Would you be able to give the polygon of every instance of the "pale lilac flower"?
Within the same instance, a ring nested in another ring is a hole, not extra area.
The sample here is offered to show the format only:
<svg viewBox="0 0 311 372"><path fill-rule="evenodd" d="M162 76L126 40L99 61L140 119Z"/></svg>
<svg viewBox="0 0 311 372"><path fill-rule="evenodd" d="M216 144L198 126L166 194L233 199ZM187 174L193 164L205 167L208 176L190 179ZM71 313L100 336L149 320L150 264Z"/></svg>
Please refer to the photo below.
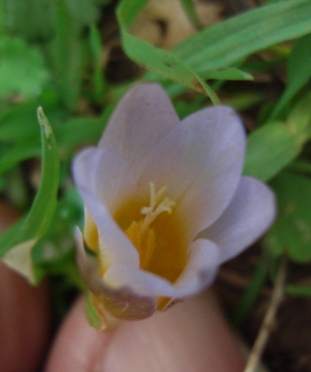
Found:
<svg viewBox="0 0 311 372"><path fill-rule="evenodd" d="M96 301L115 317L126 319L140 319L150 316L155 310L167 307L171 302L196 294L212 282L219 266L239 253L258 238L272 223L275 213L274 196L268 187L256 179L241 176L245 149L245 136L243 126L237 114L230 107L220 106L204 109L180 121L163 89L157 84L139 84L129 91L117 107L98 146L85 149L76 157L73 167L74 178L86 208L84 234L78 233L78 260L80 269L91 291L96 297ZM94 254L85 253L83 239L87 246Z"/></svg>

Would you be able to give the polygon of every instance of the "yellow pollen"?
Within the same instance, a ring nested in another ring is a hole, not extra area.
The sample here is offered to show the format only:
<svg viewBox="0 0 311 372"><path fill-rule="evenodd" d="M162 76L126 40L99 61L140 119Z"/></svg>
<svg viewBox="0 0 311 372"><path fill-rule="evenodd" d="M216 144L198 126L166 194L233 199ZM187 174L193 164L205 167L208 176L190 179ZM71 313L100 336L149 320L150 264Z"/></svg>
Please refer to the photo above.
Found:
<svg viewBox="0 0 311 372"><path fill-rule="evenodd" d="M132 222L125 232L128 237L136 248L140 256L140 267L146 270L151 260L156 247L156 234L154 230L151 226L160 214L165 213L171 214L173 209L176 205L176 203L167 197L164 198L164 194L167 188L165 185L157 192L156 192L154 183L150 182L149 184L150 188L150 203L148 207L143 207L140 211L145 217L137 221Z"/></svg>
<svg viewBox="0 0 311 372"><path fill-rule="evenodd" d="M143 234L147 229L161 213L167 212L168 214L172 214L172 208L176 206L175 202L166 197L161 201L165 192L168 187L164 186L156 193L155 191L155 187L154 183L150 182L149 184L150 188L150 206L141 208L141 214L145 215L141 229Z"/></svg>

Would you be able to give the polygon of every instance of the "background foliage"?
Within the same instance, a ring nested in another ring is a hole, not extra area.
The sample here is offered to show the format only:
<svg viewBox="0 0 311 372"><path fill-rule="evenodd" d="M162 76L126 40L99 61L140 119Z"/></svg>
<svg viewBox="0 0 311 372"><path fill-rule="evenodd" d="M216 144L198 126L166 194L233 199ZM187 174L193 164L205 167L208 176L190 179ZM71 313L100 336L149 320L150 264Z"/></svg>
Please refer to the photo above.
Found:
<svg viewBox="0 0 311 372"><path fill-rule="evenodd" d="M202 107L220 102L234 106L246 120L249 137L244 172L270 183L277 195L279 214L275 224L263 240L263 252L271 258L263 261L273 268L284 254L293 262L308 264L311 259L311 181L310 177L311 95L310 88L311 66L311 2L307 0L266 1L261 7L240 14L207 27L201 25L191 1L182 0L186 17L196 30L193 35L172 48L164 49L143 40L131 30L148 1L144 0L114 2L107 0L1 0L0 6L0 190L2 199L21 211L24 217L0 238L0 257L35 283L48 274L62 277L60 288L83 287L75 267L73 230L75 226L82 224L83 207L71 180L70 169L71 160L78 148L97 142L117 101L130 86L140 80L158 81L164 86L171 97L180 116L183 117ZM127 66L131 66L133 72L122 78L112 78L113 42L119 43L125 65L121 69L123 76ZM106 22L116 13L115 30L107 37ZM305 289L290 285L291 292ZM40 108L36 119L37 106L43 106L46 118ZM274 84L272 95L269 90L269 81Z"/></svg>

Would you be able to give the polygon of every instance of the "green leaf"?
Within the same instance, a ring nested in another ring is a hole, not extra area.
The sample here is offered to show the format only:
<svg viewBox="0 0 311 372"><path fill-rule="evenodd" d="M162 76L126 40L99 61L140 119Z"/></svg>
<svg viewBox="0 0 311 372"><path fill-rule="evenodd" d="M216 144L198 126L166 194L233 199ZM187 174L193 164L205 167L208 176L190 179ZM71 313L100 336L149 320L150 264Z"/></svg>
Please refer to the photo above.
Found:
<svg viewBox="0 0 311 372"><path fill-rule="evenodd" d="M43 42L48 41L53 36L54 26L54 0L4 0L5 5L3 13L7 34L15 34L30 41Z"/></svg>
<svg viewBox="0 0 311 372"><path fill-rule="evenodd" d="M93 82L93 92L94 98L97 102L101 102L103 98L104 94L105 86L105 82L104 75L102 69L102 56L103 44L101 36L99 29L94 26L92 26L90 30L89 38L89 42L92 55L93 69L92 84Z"/></svg>
<svg viewBox="0 0 311 372"><path fill-rule="evenodd" d="M48 73L43 64L43 59L36 49L29 47L22 39L6 37L2 37L0 37L0 96L7 97L14 95L19 94L26 98L31 98L40 94L45 83L48 77Z"/></svg>
<svg viewBox="0 0 311 372"><path fill-rule="evenodd" d="M16 270L26 276L31 282L35 281L34 273L32 269L31 251L36 242L45 234L49 227L53 216L57 201L57 196L59 180L59 165L58 150L52 129L41 108L38 108L38 117L41 129L42 153L42 172L40 184L37 194L28 215L18 227L13 227L15 234L8 232L0 239L0 257L8 264ZM23 260L19 259L23 256Z"/></svg>
<svg viewBox="0 0 311 372"><path fill-rule="evenodd" d="M300 99L295 105L290 112L286 120L287 125L296 136L299 142L303 145L311 136L311 109L310 111L311 103L311 92Z"/></svg>
<svg viewBox="0 0 311 372"><path fill-rule="evenodd" d="M139 39L131 34L129 29L136 17L147 2L146 0L141 0L134 3L130 0L122 0L117 11L118 22L120 23L123 47L127 55L132 59L146 68L156 73L174 81L181 83L199 92L207 94L211 99L213 103L219 103L218 98L211 88L190 68L187 65L182 59L177 57L171 53L155 47Z"/></svg>
<svg viewBox="0 0 311 372"><path fill-rule="evenodd" d="M60 97L65 104L67 108L72 109L77 105L81 87L81 81L83 61L83 45L80 34L81 30L71 15L65 0L57 0L57 11L56 34L52 46L52 52L57 85L58 85Z"/></svg>
<svg viewBox="0 0 311 372"><path fill-rule="evenodd" d="M260 128L254 132L248 137L247 146L247 151L244 168L244 173L247 175L253 176L264 181L268 181L279 172L294 159L297 157L301 150L301 145L294 134L292 133L284 123L278 122L274 122Z"/></svg>
<svg viewBox="0 0 311 372"><path fill-rule="evenodd" d="M200 26L200 22L196 12L194 2L191 0L181 0L181 3L189 19L193 25L197 28L201 27Z"/></svg>
<svg viewBox="0 0 311 372"><path fill-rule="evenodd" d="M59 163L58 148L54 136L52 128L44 114L42 108L39 106L38 113L38 119L40 124L41 130L42 154L42 174L39 189L29 215L26 221L27 233L25 229L23 240L27 237L33 236L44 235L49 226L49 223L54 213L54 211L57 201L57 196L59 181Z"/></svg>
<svg viewBox="0 0 311 372"><path fill-rule="evenodd" d="M211 71L206 73L204 77L207 79L228 80L240 80L238 81L245 80L253 80L253 77L249 74L236 68L228 68L221 70L217 70Z"/></svg>
<svg viewBox="0 0 311 372"><path fill-rule="evenodd" d="M4 35L6 32L6 26L5 28L6 20L5 13L6 5L4 0L3 0L1 1L0 2L0 36Z"/></svg>
<svg viewBox="0 0 311 372"><path fill-rule="evenodd" d="M29 140L26 139L23 143L18 144L18 145L13 147L3 155L0 159L0 174L1 174L23 161L31 158L40 155L40 143L36 141L37 140L32 138Z"/></svg>
<svg viewBox="0 0 311 372"><path fill-rule="evenodd" d="M288 284L290 285L286 285L285 290L287 294L291 296L306 297L311 297L311 287L309 286L304 286L292 285Z"/></svg>
<svg viewBox="0 0 311 372"><path fill-rule="evenodd" d="M240 327L249 315L256 302L257 301L262 289L266 282L269 272L270 262L271 258L269 252L266 250L262 250L261 254L252 274L247 287L241 297L236 306L233 314L231 319L233 324L236 328Z"/></svg>
<svg viewBox="0 0 311 372"><path fill-rule="evenodd" d="M311 261L311 179L296 174L284 173L277 177L271 184L276 192L279 210L278 217L274 225L267 235L264 241L265 245L275 256L286 255L292 260L299 263L306 263Z"/></svg>
<svg viewBox="0 0 311 372"><path fill-rule="evenodd" d="M299 91L309 80L311 76L311 33L297 40L294 46L291 54L288 59L287 67L288 79L288 83L286 88L281 98L277 104L271 115L270 120L271 120L278 116L281 111L286 107L291 100Z"/></svg>
<svg viewBox="0 0 311 372"><path fill-rule="evenodd" d="M232 96L224 98L223 101L224 104L229 105L233 107L239 112L245 111L246 110L256 105L261 102L264 102L265 97L264 93L259 92L247 91L239 92L235 91L232 95Z"/></svg>
<svg viewBox="0 0 311 372"><path fill-rule="evenodd" d="M248 137L247 146L247 151L244 168L244 173L251 176L258 178L264 181L268 181L296 158L302 150L303 146L311 138L311 113L310 109L311 101L311 93L301 99L293 108L286 119L285 123L277 122L272 122L260 128L254 132Z"/></svg>
<svg viewBox="0 0 311 372"><path fill-rule="evenodd" d="M311 101L311 93L310 93L297 102L297 103L290 112L285 122L271 122L260 128L251 134L248 139L247 145L248 145L244 169L245 174L251 175L264 181L271 179L274 176L299 155L304 145L311 138L311 113L310 109Z"/></svg>
<svg viewBox="0 0 311 372"><path fill-rule="evenodd" d="M100 14L96 5L96 1L92 0L65 0L67 9L68 9L71 18L76 24L78 28L84 27L94 23L98 20Z"/></svg>
<svg viewBox="0 0 311 372"><path fill-rule="evenodd" d="M37 279L51 274L60 274L65 275L68 280L78 288L84 290L85 286L77 268L75 260L75 242L73 237L76 226L83 226L83 219L84 221L83 210L84 206L76 188L72 186L68 188L64 188L57 204L51 225L48 231L44 236L35 246L32 251L32 258L35 269Z"/></svg>
<svg viewBox="0 0 311 372"><path fill-rule="evenodd" d="M8 122L6 123L13 126L4 125L4 131L2 134L1 117L0 120L0 140L3 133L5 139L16 140L16 144L4 152L0 157L0 175L21 162L40 155L40 147L39 138L35 135L30 135L32 130L26 131L29 136L22 133L21 129L23 125L27 127L28 121L26 116L24 123L22 120L15 123L13 119L17 119L22 111L18 110L7 117ZM92 142L96 143L102 134L113 109L113 105L108 105L100 118L79 118L71 119L56 128L55 133L57 139L60 147L64 147L68 149L74 146ZM32 121L29 122L30 129L31 127Z"/></svg>
<svg viewBox="0 0 311 372"><path fill-rule="evenodd" d="M58 101L53 98L39 96L41 97L31 102L20 103L10 107L0 115L0 141L13 144L22 143L22 144L30 138L38 138L39 141L40 134L38 131L38 125L36 115L36 109L41 104L45 109L47 116L55 123L62 121L64 116L64 109L60 107Z"/></svg>
<svg viewBox="0 0 311 372"><path fill-rule="evenodd" d="M35 112L38 105L36 102L28 102L16 105L8 109L2 114L0 116L0 141L10 143L23 140L29 137L37 135L38 129L38 125L36 121Z"/></svg>
<svg viewBox="0 0 311 372"><path fill-rule="evenodd" d="M114 107L110 106L107 106L102 116L98 118L80 118L72 119L65 123L61 126L57 128L56 135L60 146L65 146L67 147L83 143L90 142L97 142L103 132L112 111Z"/></svg>
<svg viewBox="0 0 311 372"><path fill-rule="evenodd" d="M191 37L176 47L173 51L175 56L186 63L189 67L203 78L207 72L231 66L253 53L268 47L284 41L296 38L311 32L311 2L308 0L288 0L264 6L231 18L225 21L208 28Z"/></svg>
<svg viewBox="0 0 311 372"><path fill-rule="evenodd" d="M107 328L107 324L102 317L102 316L97 309L94 304L94 298L91 292L87 291L85 298L85 309L86 315L90 325L94 328L99 331L102 331Z"/></svg>

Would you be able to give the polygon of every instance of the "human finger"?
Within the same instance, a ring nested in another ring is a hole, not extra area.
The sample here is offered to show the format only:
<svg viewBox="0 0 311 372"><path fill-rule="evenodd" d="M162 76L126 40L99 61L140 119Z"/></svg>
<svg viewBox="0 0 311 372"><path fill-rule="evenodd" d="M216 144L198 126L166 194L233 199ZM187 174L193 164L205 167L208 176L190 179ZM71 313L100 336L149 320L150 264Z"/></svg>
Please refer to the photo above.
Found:
<svg viewBox="0 0 311 372"><path fill-rule="evenodd" d="M48 289L46 283L35 288L26 282L27 281L4 264L0 262L0 343L1 347L0 356L0 370L8 372L32 372L37 370L42 360L47 345L49 329L49 306ZM0 203L0 232L2 232L17 219L18 215L11 207L3 203Z"/></svg>
<svg viewBox="0 0 311 372"><path fill-rule="evenodd" d="M57 338L48 362L47 371L52 372L59 371L68 372L72 371L143 372L187 372L192 371L201 372L240 372L243 368L243 358L236 340L225 321L212 293L208 293L176 305L164 313L157 313L148 319L136 322L122 321L114 331L99 333L88 325L83 308L83 301L78 301L66 320Z"/></svg>

